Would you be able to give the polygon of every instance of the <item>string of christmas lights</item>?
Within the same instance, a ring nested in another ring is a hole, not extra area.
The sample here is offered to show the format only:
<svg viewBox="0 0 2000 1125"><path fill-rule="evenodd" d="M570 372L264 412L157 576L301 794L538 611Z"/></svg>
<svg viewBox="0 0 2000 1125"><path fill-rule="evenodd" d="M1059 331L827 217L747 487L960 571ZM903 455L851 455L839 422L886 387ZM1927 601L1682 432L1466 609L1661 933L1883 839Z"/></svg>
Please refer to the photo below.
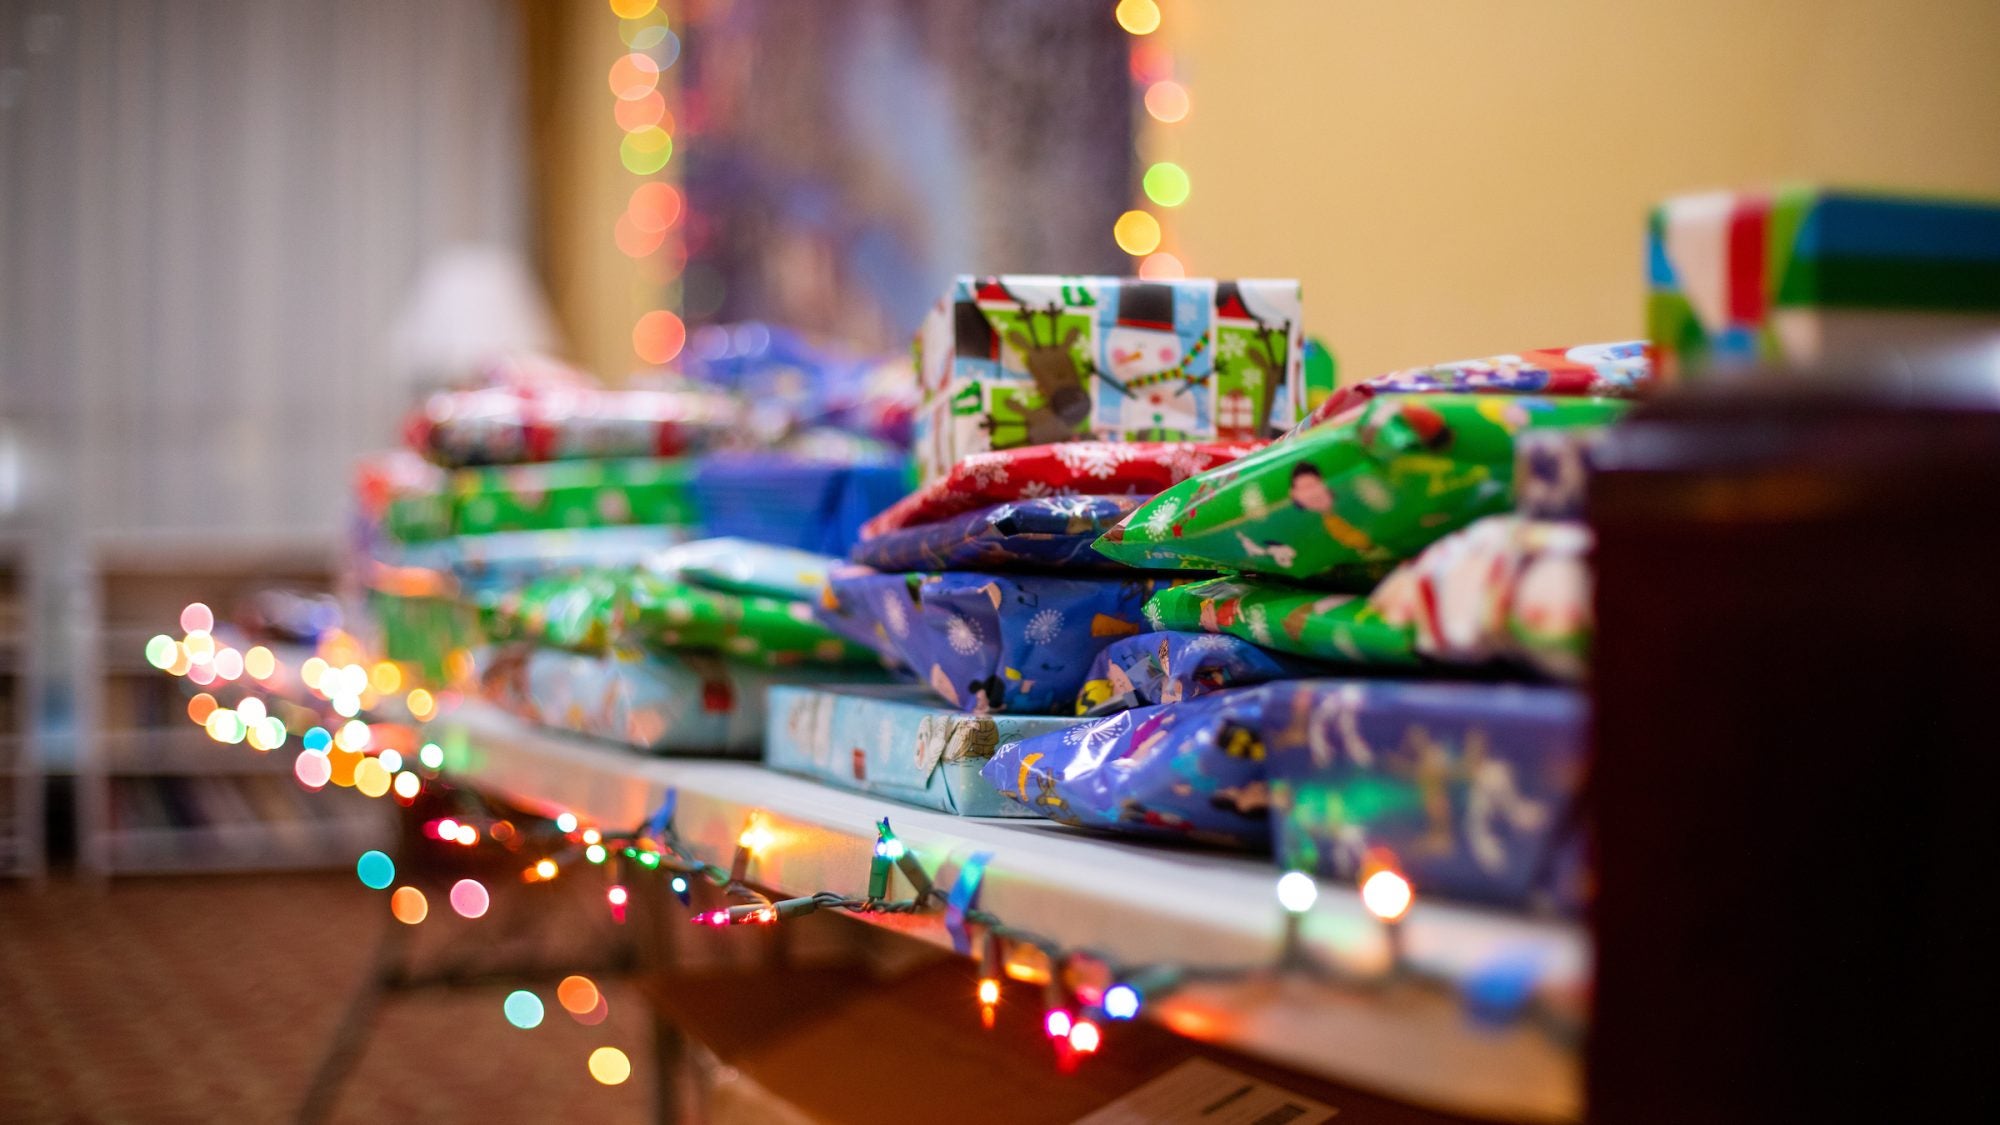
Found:
<svg viewBox="0 0 2000 1125"><path fill-rule="evenodd" d="M1402 925L1414 904L1414 891L1387 853L1371 856L1357 885L1363 905L1384 929L1390 962L1382 972L1356 975L1314 958L1303 942L1303 922L1318 900L1319 885L1305 872L1285 872L1274 886L1285 924L1280 951L1274 963L1225 966L1128 962L1092 945L1071 947L977 907L977 893L990 855L978 852L961 863L953 887L940 889L917 856L896 836L887 818L877 821L865 896L825 890L776 899L751 882L751 868L777 841L760 811L748 816L727 867L703 860L680 839L674 824L675 790L645 824L616 834L583 824L569 811L522 828L477 792L443 781L444 751L434 742L423 742L411 764L394 748L370 745L371 727L359 715L331 730L316 724L304 731L301 759L342 766L343 783L373 797L391 793L406 808L422 793L444 800L453 815L433 817L421 826L424 837L469 848L489 843L526 855L522 883L553 881L578 863L610 869L604 898L613 922L623 924L631 897L622 862L663 875L693 924L716 928L768 926L826 909L856 914L939 914L956 947L975 959L974 1001L984 1027L995 1026L1004 978L1043 986L1042 1025L1065 1067L1101 1049L1108 1025L1138 1017L1144 1007L1190 985L1293 976L1366 994L1402 985L1461 995L1476 1015L1531 1025L1561 1044L1580 1042L1580 1024L1534 993L1535 972L1523 966L1465 985L1413 966L1403 954ZM335 664L318 655L311 697L339 712L343 698L379 704L402 686L378 664L372 671L355 662ZM147 657L170 674L216 663L212 615L198 603L183 614L184 639L153 638ZM396 886L396 863L385 853L370 850L356 861L357 878L373 890L390 890L390 913L402 924L419 925L431 915L428 899L415 885ZM454 914L476 921L491 907L490 890L469 876L453 883L446 898ZM245 732L286 722L249 695L232 709ZM505 1014L518 1027L540 1023L541 1000L521 990L508 998ZM266 687L283 681L286 667L251 650L242 658ZM728 900L724 906L695 908L695 885L704 883ZM244 734L219 740L275 749L285 738ZM619 1059L591 1057L590 1070L600 1081L617 1074ZM224 708L209 698L206 715L191 701L190 718L207 726ZM300 782L317 790L329 781L300 767ZM905 897L889 897L897 872L910 889ZM293 719L317 713L279 699ZM335 657L354 655L335 639Z"/></svg>
<svg viewBox="0 0 2000 1125"><path fill-rule="evenodd" d="M1159 33L1164 19L1158 0L1119 0L1112 13L1119 25L1132 38L1128 63L1137 98L1136 150L1144 167L1140 177L1140 198L1114 222L1113 238L1121 250L1135 259L1135 274L1145 280L1171 280L1187 276L1186 268L1166 219L1189 198L1192 184L1183 165L1161 157L1174 149L1166 128L1184 122L1192 108L1188 89L1178 78L1175 56Z"/></svg>

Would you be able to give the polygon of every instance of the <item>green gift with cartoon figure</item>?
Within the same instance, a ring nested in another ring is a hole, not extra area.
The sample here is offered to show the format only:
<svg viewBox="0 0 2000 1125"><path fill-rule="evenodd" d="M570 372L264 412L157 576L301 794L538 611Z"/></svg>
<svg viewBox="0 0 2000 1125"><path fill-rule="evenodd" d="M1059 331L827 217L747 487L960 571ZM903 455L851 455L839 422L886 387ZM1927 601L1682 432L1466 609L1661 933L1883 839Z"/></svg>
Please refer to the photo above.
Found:
<svg viewBox="0 0 2000 1125"><path fill-rule="evenodd" d="M1365 590L1396 564L1481 516L1505 510L1512 504L1515 436L1531 429L1605 425L1621 416L1630 403L1612 399L1434 395L1377 397L1348 418L1295 435L1162 492L1097 541L1098 552L1130 565L1249 571L1357 591Z"/></svg>
<svg viewBox="0 0 2000 1125"><path fill-rule="evenodd" d="M1386 620L1363 596L1298 588L1280 582L1242 578L1223 578L1162 589L1149 600L1144 613L1157 631L1194 631L1232 635L1276 651L1337 662L1383 666L1408 667L1419 663L1413 627Z"/></svg>

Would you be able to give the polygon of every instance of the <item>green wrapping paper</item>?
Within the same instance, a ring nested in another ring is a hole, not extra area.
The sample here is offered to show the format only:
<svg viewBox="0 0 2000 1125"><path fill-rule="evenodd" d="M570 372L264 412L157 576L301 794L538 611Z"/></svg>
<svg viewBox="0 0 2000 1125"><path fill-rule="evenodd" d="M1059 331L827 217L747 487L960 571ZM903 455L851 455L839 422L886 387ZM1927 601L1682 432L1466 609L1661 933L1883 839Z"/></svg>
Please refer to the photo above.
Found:
<svg viewBox="0 0 2000 1125"><path fill-rule="evenodd" d="M466 469L453 473L450 484L453 525L459 534L648 525L685 526L695 522L695 509L688 492L689 463L673 459L639 458L631 459L564 461Z"/></svg>
<svg viewBox="0 0 2000 1125"><path fill-rule="evenodd" d="M816 622L807 603L713 590L643 570L601 570L551 576L481 602L483 632L493 641L530 641L544 647L600 654L619 644L638 644L657 651L722 653L744 663L772 667L805 664L880 665L874 652L838 638Z"/></svg>
<svg viewBox="0 0 2000 1125"><path fill-rule="evenodd" d="M1276 582L1223 578L1160 590L1147 604L1145 614L1156 630L1229 634L1276 651L1331 661L1378 666L1408 667L1419 663L1412 627L1391 623L1363 597L1301 589Z"/></svg>
<svg viewBox="0 0 2000 1125"><path fill-rule="evenodd" d="M1129 565L1249 571L1364 591L1396 564L1448 533L1511 506L1515 435L1530 429L1604 425L1618 418L1630 404L1606 398L1379 396L1351 417L1301 433L1167 489L1097 541L1098 552Z"/></svg>
<svg viewBox="0 0 2000 1125"><path fill-rule="evenodd" d="M880 666L880 658L871 650L837 637L814 619L809 603L752 594L732 594L641 571L629 579L627 636L653 649L708 651L722 653L742 661L768 666L808 663Z"/></svg>

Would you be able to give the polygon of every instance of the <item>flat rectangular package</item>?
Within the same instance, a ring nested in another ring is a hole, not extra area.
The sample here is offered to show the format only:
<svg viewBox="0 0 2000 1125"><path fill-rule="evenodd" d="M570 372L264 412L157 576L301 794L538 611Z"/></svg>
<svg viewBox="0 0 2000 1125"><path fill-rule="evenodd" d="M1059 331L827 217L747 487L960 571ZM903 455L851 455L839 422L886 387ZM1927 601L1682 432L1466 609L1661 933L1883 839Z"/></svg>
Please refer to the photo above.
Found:
<svg viewBox="0 0 2000 1125"><path fill-rule="evenodd" d="M921 402L915 420L916 455L921 479L933 478L970 453L1078 439L1174 441L1250 440L1283 433L1304 411L1299 283L1295 280L1184 279L1158 282L1114 278L1019 275L977 277L961 276L925 318L914 347Z"/></svg>
<svg viewBox="0 0 2000 1125"><path fill-rule="evenodd" d="M1793 187L1770 192L1720 192L1673 198L1654 210L1648 227L1649 333L1655 348L1655 376L1665 382L1721 375L1769 364L1924 362L1932 352L1971 350L1991 355L2000 343L2000 202L1980 202Z"/></svg>
<svg viewBox="0 0 2000 1125"><path fill-rule="evenodd" d="M998 714L977 716L938 706L930 692L915 686L838 685L820 688L783 685L771 688L764 764L781 771L809 776L836 785L962 816L1034 817L1038 814L996 791L979 773L998 748L1081 721L1065 717Z"/></svg>

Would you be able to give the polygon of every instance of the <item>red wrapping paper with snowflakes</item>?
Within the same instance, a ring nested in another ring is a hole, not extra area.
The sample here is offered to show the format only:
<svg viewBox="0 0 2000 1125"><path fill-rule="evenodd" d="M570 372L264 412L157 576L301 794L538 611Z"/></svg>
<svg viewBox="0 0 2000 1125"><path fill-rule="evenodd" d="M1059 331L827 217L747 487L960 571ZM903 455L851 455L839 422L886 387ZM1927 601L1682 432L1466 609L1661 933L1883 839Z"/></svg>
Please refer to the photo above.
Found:
<svg viewBox="0 0 2000 1125"><path fill-rule="evenodd" d="M1221 443L1077 441L971 454L862 526L862 539L871 539L903 528L928 524L980 508L1016 500L1065 495L1148 496L1259 448L1266 443L1253 441Z"/></svg>
<svg viewBox="0 0 2000 1125"><path fill-rule="evenodd" d="M742 404L729 396L705 389L623 390L570 386L496 387L435 394L405 422L406 444L437 464L455 467L578 459L654 457L696 452L725 443L743 422Z"/></svg>

